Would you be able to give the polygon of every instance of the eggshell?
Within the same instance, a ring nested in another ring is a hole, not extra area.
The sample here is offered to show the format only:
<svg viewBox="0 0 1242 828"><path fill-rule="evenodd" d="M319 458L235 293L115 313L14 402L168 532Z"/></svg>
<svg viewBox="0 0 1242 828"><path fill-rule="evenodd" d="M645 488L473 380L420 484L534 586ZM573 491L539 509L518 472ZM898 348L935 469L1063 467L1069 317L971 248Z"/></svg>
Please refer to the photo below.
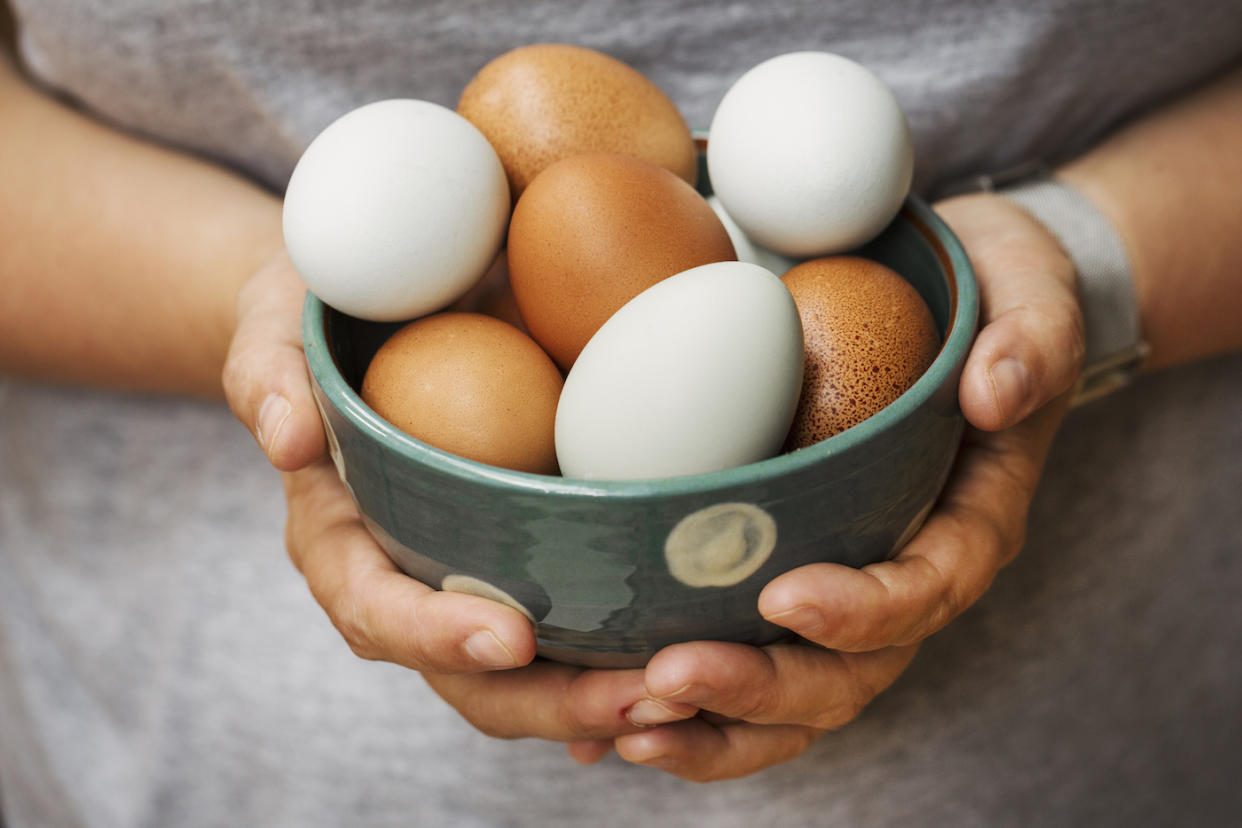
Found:
<svg viewBox="0 0 1242 828"><path fill-rule="evenodd" d="M529 337L501 320L480 314L447 312L418 319L397 330L376 352L363 379L360 396L381 417L413 437L450 453L491 465L528 472L555 474L554 419L563 378L553 363Z"/></svg>
<svg viewBox="0 0 1242 828"><path fill-rule="evenodd" d="M533 44L504 53L484 66L464 89L456 110L478 127L498 151L509 177L515 200L538 173L553 162L580 152L609 152L629 154L666 168L693 184L697 171L696 151L690 131L676 106L655 84L629 65L595 50L567 44Z"/></svg>
<svg viewBox="0 0 1242 828"><path fill-rule="evenodd" d="M728 233L705 199L684 181L663 168L626 155L593 153L574 156L551 165L532 183L515 207L509 230L508 257L513 293L528 331L565 371L592 335L622 305L658 281L701 264L736 259Z"/></svg>
<svg viewBox="0 0 1242 828"><path fill-rule="evenodd" d="M713 195L706 198L709 204L719 217L727 232L733 245L739 261L756 264L780 276L798 264L801 260L772 251L753 242L729 215L717 197Z"/></svg>
<svg viewBox="0 0 1242 828"><path fill-rule="evenodd" d="M791 295L775 275L750 263L724 262L695 267L654 285L623 306L590 340L567 377L556 416L556 450L564 476L593 479L658 478L719 470L767 458L779 450L796 406L801 383L803 352L799 317Z"/></svg>
<svg viewBox="0 0 1242 828"><path fill-rule="evenodd" d="M499 251L509 214L508 188L501 163L481 132L451 110L422 100L393 99L368 104L346 114L321 131L301 156L288 184L283 209L284 236L292 262L309 289L325 303L349 315L377 321L398 321L433 312L450 304L483 276Z"/></svg>
<svg viewBox="0 0 1242 828"><path fill-rule="evenodd" d="M729 214L753 241L774 251L798 258L842 252L872 239L892 220L909 190L913 172L913 147L905 115L891 90L868 69L844 57L824 52L793 52L764 61L743 74L725 93L712 119L706 161L715 192Z"/></svg>
<svg viewBox="0 0 1242 828"><path fill-rule="evenodd" d="M877 262L855 256L836 256L810 260L792 269L781 278L797 303L805 341L805 364L802 393L786 445L791 450L809 445L838 433L875 414L903 394L929 367L940 348L940 336L930 311L918 292L896 272Z"/></svg>

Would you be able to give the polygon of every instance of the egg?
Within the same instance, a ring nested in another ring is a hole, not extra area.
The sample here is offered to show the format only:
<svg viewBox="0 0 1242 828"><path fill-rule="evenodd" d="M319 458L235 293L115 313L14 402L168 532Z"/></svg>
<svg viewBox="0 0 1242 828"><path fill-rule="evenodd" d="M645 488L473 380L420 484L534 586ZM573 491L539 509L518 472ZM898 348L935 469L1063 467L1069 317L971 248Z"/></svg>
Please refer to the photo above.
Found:
<svg viewBox="0 0 1242 828"><path fill-rule="evenodd" d="M801 397L786 444L788 450L804 447L850 428L896 400L927 370L940 348L940 336L931 312L915 288L895 271L877 262L856 256L832 256L807 261L789 271L781 278L796 302L805 341L805 365Z"/></svg>
<svg viewBox="0 0 1242 828"><path fill-rule="evenodd" d="M676 106L655 84L629 65L593 49L568 44L534 44L509 51L486 64L462 91L456 110L477 126L495 147L507 171L514 199L518 198L536 175L553 162L580 152L608 152L630 154L670 170L692 184L697 172L697 156L691 133Z"/></svg>
<svg viewBox="0 0 1242 828"><path fill-rule="evenodd" d="M629 300L657 282L698 265L735 259L734 249L725 228L705 199L690 185L666 169L624 154L588 153L561 160L542 172L519 199L511 219L507 252L512 290L527 331L567 371L584 345L606 320Z"/></svg>
<svg viewBox="0 0 1242 828"><path fill-rule="evenodd" d="M382 344L369 364L361 386L361 398L383 419L415 438L440 449L479 462L520 471L548 474L557 473L554 437L555 412L563 381L561 374L549 358L529 337L505 322L482 314L443 312L407 323Z"/></svg>
<svg viewBox="0 0 1242 828"><path fill-rule="evenodd" d="M325 303L349 315L376 321L404 320L442 309L468 290L485 274L500 248L509 215L508 187L501 162L487 140L473 125L448 108L420 100L392 99L371 103L346 113L318 134L302 154L289 180L283 207L283 231L290 258L308 288Z"/></svg>
<svg viewBox="0 0 1242 828"><path fill-rule="evenodd" d="M800 260L774 252L752 242L727 212L716 196L712 195L706 199L722 222L734 247L738 260L759 265L779 276L798 264Z"/></svg>
<svg viewBox="0 0 1242 828"><path fill-rule="evenodd" d="M740 262L718 262L686 270L648 288L618 310L589 341L566 378L555 420L556 452L564 476L589 479L646 479L714 471L764 459L778 452L787 433L801 387L803 351L800 321L793 298L777 276L758 266Z"/></svg>
<svg viewBox="0 0 1242 828"><path fill-rule="evenodd" d="M873 238L893 219L909 190L913 172L913 146L906 118L893 92L871 70L842 56L824 52L794 52L768 59L745 72L726 92L711 119L707 163L713 188L727 212L754 242L775 251L798 259L843 252Z"/></svg>

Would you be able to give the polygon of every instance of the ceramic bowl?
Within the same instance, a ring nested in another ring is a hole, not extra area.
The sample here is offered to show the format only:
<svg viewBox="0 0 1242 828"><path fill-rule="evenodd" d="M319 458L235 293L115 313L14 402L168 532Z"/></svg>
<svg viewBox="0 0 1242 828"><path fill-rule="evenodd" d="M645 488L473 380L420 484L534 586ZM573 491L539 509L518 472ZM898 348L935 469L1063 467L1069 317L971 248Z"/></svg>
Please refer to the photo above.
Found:
<svg viewBox="0 0 1242 828"><path fill-rule="evenodd" d="M928 206L912 196L882 235L856 252L882 262L906 277L926 300L943 336L943 346L930 368L903 396L869 419L814 446L741 467L706 474L642 481L589 482L504 470L453 456L403 434L374 413L359 397L358 389L371 355L397 325L364 322L334 311L309 294L302 319L305 350L334 460L370 531L402 570L430 586L484 595L515 607L532 619L541 657L592 667L640 666L663 646L687 640L712 639L763 645L788 633L758 616L756 605L761 588L778 574L811 562L833 562L857 567L888 558L918 529L940 492L955 457L964 424L957 406L958 379L976 328L977 292L969 261L954 236Z"/></svg>

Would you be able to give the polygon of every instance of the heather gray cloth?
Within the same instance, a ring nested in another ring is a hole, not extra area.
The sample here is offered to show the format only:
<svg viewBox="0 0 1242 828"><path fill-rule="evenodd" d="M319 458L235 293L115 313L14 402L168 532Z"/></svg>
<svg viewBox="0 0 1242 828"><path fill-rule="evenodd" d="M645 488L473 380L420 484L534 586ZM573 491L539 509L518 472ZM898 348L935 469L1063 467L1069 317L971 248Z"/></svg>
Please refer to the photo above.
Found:
<svg viewBox="0 0 1242 828"><path fill-rule="evenodd" d="M388 97L418 97L452 106L473 72L498 53L527 42L568 41L600 49L640 69L669 94L692 126L706 127L723 92L734 79L763 58L798 49L829 49L866 63L892 86L911 122L916 144L916 188L922 191L970 176L1003 170L1030 158L1053 160L1087 148L1120 120L1220 71L1239 56L1242 26L1236 3L1213 0L1041 0L920 0L788 0L778 3L641 0L499 3L482 0L368 1L286 0L277 6L243 0L13 0L25 25L21 44L28 59L47 80L125 126L227 161L281 189L305 144L332 119L366 101Z"/></svg>
<svg viewBox="0 0 1242 828"><path fill-rule="evenodd" d="M746 779L700 787L612 759L586 769L573 765L558 744L495 741L472 731L411 672L354 658L316 605L282 551L283 502L277 476L222 405L0 381L0 802L9 828L54 826L759 825L1235 825L1242 802L1235 771L1242 766L1242 626L1235 600L1242 586L1242 355L1159 375L1070 415L1033 508L1028 546L979 604L926 644L911 668L854 723L823 738L802 758ZM1074 152L1123 117L1221 69L1242 50L1242 21L1228 3L796 3L783 5L684 3L521 4L364 2L334 13L328 3L29 1L20 3L27 56L48 82L115 122L236 165L279 189L301 147L328 119L365 100L400 94L448 102L486 58L527 40L567 40L600 47L644 70L671 92L693 123L704 124L728 81L761 58L799 47L830 48L864 60L895 86L912 118L923 189L1034 157Z"/></svg>

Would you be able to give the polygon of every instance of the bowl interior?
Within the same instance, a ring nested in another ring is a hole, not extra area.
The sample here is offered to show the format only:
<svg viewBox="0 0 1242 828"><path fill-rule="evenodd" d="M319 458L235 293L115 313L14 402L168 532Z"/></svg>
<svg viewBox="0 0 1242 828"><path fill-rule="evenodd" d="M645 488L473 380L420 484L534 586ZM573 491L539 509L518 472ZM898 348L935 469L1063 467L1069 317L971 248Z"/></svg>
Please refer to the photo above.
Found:
<svg viewBox="0 0 1242 828"><path fill-rule="evenodd" d="M843 432L810 447L737 468L658 480L614 481L585 481L506 470L457 457L408 436L375 414L358 396L362 378L375 351L402 323L378 323L353 318L324 305L311 293L307 297L304 315L304 339L311 371L329 399L347 418L390 451L449 472L543 493L606 493L613 496L645 496L735 485L743 479L759 480L813 464L875 438L935 396L943 397L943 406L953 407L955 395L944 394L973 338L979 302L972 271L964 251L937 215L918 198L910 197L889 227L872 241L853 252L888 265L909 280L929 306L942 337L942 349L928 370L907 392L877 414Z"/></svg>
<svg viewBox="0 0 1242 828"><path fill-rule="evenodd" d="M963 426L956 402L957 379L974 334L978 298L969 262L949 230L923 202L911 196L888 229L854 253L880 261L904 276L923 295L942 334L942 348L926 373L895 402L858 425L809 447L730 470L656 480L585 481L499 469L452 455L414 439L384 421L362 401L357 391L373 353L401 323L371 323L340 314L308 294L303 317L304 347L338 465L371 532L406 573L434 587L475 591L518 607L534 621L541 655L591 667L639 666L661 647L677 641L714 638L762 645L785 633L756 614L757 594L771 578L797 565L826 560L857 567L887 557L921 523L947 476ZM683 553L693 560L735 558L748 564L708 583L674 564Z"/></svg>

